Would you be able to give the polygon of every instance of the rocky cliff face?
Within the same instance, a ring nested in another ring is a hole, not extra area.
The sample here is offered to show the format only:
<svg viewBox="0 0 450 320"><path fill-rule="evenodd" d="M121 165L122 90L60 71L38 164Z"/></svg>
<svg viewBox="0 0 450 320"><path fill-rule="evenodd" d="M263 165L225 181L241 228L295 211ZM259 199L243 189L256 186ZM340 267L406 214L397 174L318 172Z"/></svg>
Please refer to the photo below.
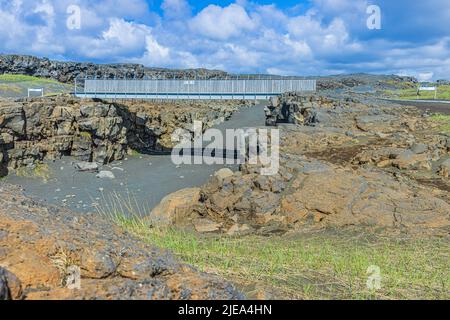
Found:
<svg viewBox="0 0 450 320"><path fill-rule="evenodd" d="M67 83L73 83L76 77L83 78L86 76L93 77L93 76L111 78L117 77L122 79L123 77L141 79L146 77L193 78L197 76L211 78L222 77L227 74L221 71L201 69L193 70L172 70L160 68L148 68L138 64L108 64L102 65L91 63L68 62L52 61L46 58L40 58L32 56L16 55L0 55L0 73L20 74L47 78L51 78L60 82Z"/></svg>
<svg viewBox="0 0 450 320"><path fill-rule="evenodd" d="M135 102L127 104L109 103L98 100L80 100L69 98L47 98L49 99L10 100L0 101L0 162L2 166L3 175L8 167L15 168L36 163L45 159L55 159L65 156L72 156L80 160L106 163L123 158L132 149L144 152L167 151L172 147L171 134L178 127L189 129L194 120L201 120L206 128L226 119L236 110L238 104L233 102L210 103L212 104L196 103L156 104L148 102Z"/></svg>

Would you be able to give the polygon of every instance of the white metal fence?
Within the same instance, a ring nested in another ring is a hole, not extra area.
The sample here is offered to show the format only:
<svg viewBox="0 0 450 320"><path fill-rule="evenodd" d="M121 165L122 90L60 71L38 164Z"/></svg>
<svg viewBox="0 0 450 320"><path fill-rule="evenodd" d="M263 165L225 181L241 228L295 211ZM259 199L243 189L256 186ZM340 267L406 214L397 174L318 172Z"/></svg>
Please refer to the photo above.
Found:
<svg viewBox="0 0 450 320"><path fill-rule="evenodd" d="M206 80L140 80L132 80L86 79L84 82L84 89L79 92L75 87L75 95L83 97L116 98L163 99L238 99L267 98L287 92L297 91L300 92L316 91L316 80L286 79L234 79L218 80L214 79Z"/></svg>

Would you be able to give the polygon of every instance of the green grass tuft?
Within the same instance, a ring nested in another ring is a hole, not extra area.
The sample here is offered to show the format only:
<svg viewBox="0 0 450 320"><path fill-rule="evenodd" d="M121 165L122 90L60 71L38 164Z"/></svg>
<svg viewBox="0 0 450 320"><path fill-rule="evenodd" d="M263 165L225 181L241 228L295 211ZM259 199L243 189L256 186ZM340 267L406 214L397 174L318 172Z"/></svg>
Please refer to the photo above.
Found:
<svg viewBox="0 0 450 320"><path fill-rule="evenodd" d="M43 163L39 163L34 166L30 168L28 167L21 167L17 169L16 170L16 175L19 176L30 178L37 178L41 179L45 182L47 182L50 177L50 170L48 165Z"/></svg>
<svg viewBox="0 0 450 320"><path fill-rule="evenodd" d="M0 74L0 95L3 97L28 97L27 89L32 88L44 88L44 96L55 96L64 93L70 93L73 89L71 85L62 83L52 79L30 76L26 75L8 74Z"/></svg>
<svg viewBox="0 0 450 320"><path fill-rule="evenodd" d="M435 114L430 117L432 121L437 123L440 125L438 129L440 129L438 130L447 134L450 134L450 115L439 114Z"/></svg>
<svg viewBox="0 0 450 320"><path fill-rule="evenodd" d="M11 84L1 84L0 82L0 92L11 92L16 93L18 94L22 92L22 89L19 87L15 85Z"/></svg>
<svg viewBox="0 0 450 320"><path fill-rule="evenodd" d="M91 139L92 137L92 133L88 132L80 132L80 136L87 139Z"/></svg>
<svg viewBox="0 0 450 320"><path fill-rule="evenodd" d="M206 236L170 228L152 228L148 222L141 218L143 211L126 216L121 212L133 212L131 199L123 201L118 196L105 207L101 206L100 212L112 219L116 224L150 244L173 251L181 260L198 268L203 271L217 274L245 287L250 285L273 290L277 293L276 298L295 299L449 299L449 254L448 243L443 239L407 239L377 238L372 235L365 237L363 233L351 236L345 231L322 232L317 234L263 237L254 235L239 238L226 236ZM366 283L368 278L367 269L371 264L381 268L381 290L375 291L367 288Z"/></svg>
<svg viewBox="0 0 450 320"><path fill-rule="evenodd" d="M412 88L405 88L397 90L387 90L383 93L393 98L397 98L403 100L411 100L420 99L433 100L435 96L435 91L421 91L419 96L417 96L417 87ZM439 100L450 100L450 85L443 85L438 87L438 89L436 98Z"/></svg>
<svg viewBox="0 0 450 320"><path fill-rule="evenodd" d="M26 75L8 74L4 74L0 75L0 81L5 82L11 83L18 82L35 82L53 84L60 84L58 81L50 79L31 76Z"/></svg>
<svg viewBox="0 0 450 320"><path fill-rule="evenodd" d="M128 151L128 155L136 157L140 156L142 154L138 151L133 149L129 149Z"/></svg>

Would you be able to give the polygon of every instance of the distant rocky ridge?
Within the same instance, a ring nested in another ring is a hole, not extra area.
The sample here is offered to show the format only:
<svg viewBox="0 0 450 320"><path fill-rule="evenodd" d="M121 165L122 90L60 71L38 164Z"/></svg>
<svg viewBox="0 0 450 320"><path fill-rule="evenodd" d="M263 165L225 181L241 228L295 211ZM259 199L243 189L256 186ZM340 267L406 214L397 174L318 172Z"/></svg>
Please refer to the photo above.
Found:
<svg viewBox="0 0 450 320"><path fill-rule="evenodd" d="M318 83L317 87L320 91L362 87L366 87L366 90L378 90L397 89L407 87L415 87L418 82L414 77L391 75L375 75L362 73L360 74L339 75L333 76L325 76L317 78Z"/></svg>
<svg viewBox="0 0 450 320"><path fill-rule="evenodd" d="M32 56L20 55L0 55L0 73L20 74L53 79L63 83L73 83L76 77L83 78L86 76L92 77L96 76L100 78L112 78L116 77L121 78L132 78L141 79L145 77L154 78L168 77L169 78L193 78L198 77L215 78L224 76L228 73L222 71L202 69L188 69L184 70L157 68L149 68L139 64L98 64L83 62L71 62L53 61L46 58L40 58Z"/></svg>

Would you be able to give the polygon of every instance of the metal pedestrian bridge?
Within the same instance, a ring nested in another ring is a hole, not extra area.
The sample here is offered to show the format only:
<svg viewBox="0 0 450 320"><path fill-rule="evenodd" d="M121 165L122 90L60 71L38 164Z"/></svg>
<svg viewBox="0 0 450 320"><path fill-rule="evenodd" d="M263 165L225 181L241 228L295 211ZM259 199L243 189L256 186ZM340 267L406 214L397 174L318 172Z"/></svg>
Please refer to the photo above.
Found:
<svg viewBox="0 0 450 320"><path fill-rule="evenodd" d="M195 100L236 100L267 99L288 92L312 92L316 91L316 80L290 79L245 79L204 79L200 80L160 79L129 80L125 79L84 79L84 84L81 89L77 87L80 85L79 80L75 85L75 96L83 98L124 99L169 99L174 100L178 99Z"/></svg>

